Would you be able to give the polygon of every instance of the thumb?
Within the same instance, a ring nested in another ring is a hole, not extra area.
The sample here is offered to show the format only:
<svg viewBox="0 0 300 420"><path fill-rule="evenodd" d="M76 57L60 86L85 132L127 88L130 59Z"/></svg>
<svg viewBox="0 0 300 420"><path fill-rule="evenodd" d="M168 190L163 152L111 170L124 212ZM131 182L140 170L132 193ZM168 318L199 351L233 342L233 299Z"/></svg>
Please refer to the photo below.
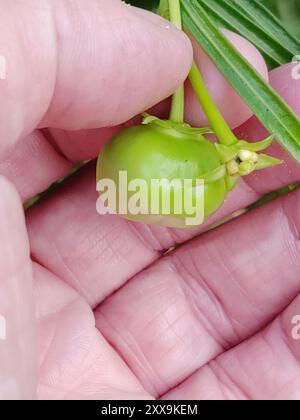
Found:
<svg viewBox="0 0 300 420"><path fill-rule="evenodd" d="M122 123L173 93L186 77L192 61L192 48L187 36L161 18L149 12L139 10L118 0L28 0L24 2L10 2L0 0L0 63L2 63L2 78L0 78L0 139L7 145L28 134L36 127L54 127L71 130L112 126Z"/></svg>
<svg viewBox="0 0 300 420"><path fill-rule="evenodd" d="M0 192L1 196L0 205L0 373L0 400L11 399L33 399L35 395L36 371L36 352L34 311L31 264L29 254L29 249L22 208L19 198L13 188L4 178L0 176Z"/></svg>

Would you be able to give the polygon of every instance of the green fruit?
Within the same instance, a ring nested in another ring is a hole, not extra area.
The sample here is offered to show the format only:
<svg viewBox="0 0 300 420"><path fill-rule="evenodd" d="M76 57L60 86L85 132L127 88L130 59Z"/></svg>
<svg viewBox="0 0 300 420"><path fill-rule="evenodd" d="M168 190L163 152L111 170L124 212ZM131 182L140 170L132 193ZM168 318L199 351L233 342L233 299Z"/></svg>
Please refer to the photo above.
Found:
<svg viewBox="0 0 300 420"><path fill-rule="evenodd" d="M184 123L178 123L147 116L141 125L123 130L110 141L99 155L97 167L97 186L100 180L101 200L104 196L108 203L105 207L127 219L164 226L185 228L200 224L215 212L223 203L229 191L233 189L240 177L248 175L254 171L278 165L281 161L270 156L259 153L269 147L273 140L273 135L258 143L249 143L243 140L237 140L228 146L218 143L212 143L203 136L211 130L193 128ZM105 190L106 186L113 197L111 202Z"/></svg>
<svg viewBox="0 0 300 420"><path fill-rule="evenodd" d="M202 133L204 131L191 128L185 124L176 124L166 121L157 122L126 129L112 139L106 146L99 157L97 168L97 181L104 178L113 180L117 187L117 197L120 193L119 184L119 177L120 171L127 171L128 182L137 179L145 180L148 186L148 203L151 198L151 180L157 179L178 180L193 180L192 204L196 207L196 179L202 179L204 174L213 174L222 167L218 151L212 143L205 139ZM159 214L153 216L148 206L148 215L142 214L133 215L128 212L124 217L146 223L157 223L161 225L172 227L186 227L185 218L193 216L185 211L183 200L181 214L175 211L174 191L171 190L170 210L168 215L163 213L162 202L159 207ZM215 212L223 203L227 193L225 178L223 175L204 183L204 213L205 219ZM162 201L162 196L167 192L160 187L160 196ZM134 194L129 192L128 200Z"/></svg>

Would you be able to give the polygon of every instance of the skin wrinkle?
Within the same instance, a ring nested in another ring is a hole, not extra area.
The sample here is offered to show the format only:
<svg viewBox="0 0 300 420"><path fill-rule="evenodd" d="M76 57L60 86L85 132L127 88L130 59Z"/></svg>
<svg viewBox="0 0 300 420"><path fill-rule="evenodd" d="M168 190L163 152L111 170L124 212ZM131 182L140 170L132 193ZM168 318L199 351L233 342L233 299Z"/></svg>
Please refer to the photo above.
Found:
<svg viewBox="0 0 300 420"><path fill-rule="evenodd" d="M217 330L213 322L209 320L209 316L205 316L200 304L197 304L197 292L187 277L191 277L205 293L211 302L219 315L222 311L222 318L225 319L225 314L222 309L223 305L218 296L216 296L203 276L198 271L198 276L201 276L201 280L197 278L192 272L190 266L183 265L180 260L180 257L177 257L178 263L176 261L176 257L170 259L170 264L174 269L175 273L181 277L179 283L185 295L189 306L193 311L197 319L209 335L211 335L219 346L220 348L220 352L225 351L229 346L229 342L223 338ZM182 274L186 271L186 275ZM199 285L201 281L203 285Z"/></svg>
<svg viewBox="0 0 300 420"><path fill-rule="evenodd" d="M241 286L241 284L236 276L234 276L234 271L228 267L228 265L224 259L221 248L215 247L212 249L217 252L217 258L219 262L222 266L222 272L227 273L230 279L235 285L238 291L242 294L246 301L246 302L250 304L249 299L246 292ZM244 327L240 320L236 318L232 313L230 317L231 319L230 324L237 338L241 337L237 330L237 326ZM224 313L229 313L227 312L231 310L224 305L223 306L221 300L220 303L223 308ZM209 247L205 247L203 252L209 253ZM214 254L210 259L212 262L215 258ZM227 223L235 223L233 221ZM253 307L256 305L252 305ZM230 320L229 318L228 316L228 320Z"/></svg>
<svg viewBox="0 0 300 420"><path fill-rule="evenodd" d="M128 281L133 277L129 276L127 278L123 280L123 282L120 286L115 288L111 293L102 296L101 301L102 302L104 303L109 297L116 293L125 286ZM153 259L149 264L145 266L141 272L141 273L145 270L152 265L153 262L156 261L156 258L153 258ZM103 246L105 243L105 248L103 248L103 252L106 252L107 250L107 243L105 242L105 238L103 238ZM112 248L111 249L111 254L114 258L115 257L115 253L112 251L116 251ZM125 258L120 256L119 257L119 261L121 262L122 260L125 261ZM100 304L98 303L96 303L92 306L95 308ZM119 246L122 251L123 249L120 244ZM111 237L108 233L107 236L107 237ZM128 225L131 227L131 226L129 223ZM152 249L150 248L149 248L150 250ZM119 255L118 252L117 255ZM157 258L159 258L158 255Z"/></svg>
<svg viewBox="0 0 300 420"><path fill-rule="evenodd" d="M162 322L163 318L166 324L164 329L160 332L159 336L163 336L168 333L170 332L177 337L178 341L171 347L165 350L160 356L165 356L169 354L173 349L178 347L178 343L183 342L183 340L177 333L175 328L174 327L178 321L179 317L172 322L173 323L168 323L168 320L162 316L161 315L163 314L158 314L155 318L150 321L149 320L149 324L153 323L156 319L160 319ZM161 386L167 387L168 385L168 378L162 378L157 370L153 368L149 362L148 363L148 367L150 364L151 372L151 373L155 373L155 375L159 380L159 382L163 385ZM153 384L153 380L151 383L151 388L155 388L155 394L153 395L159 396L159 391ZM151 343L150 341L150 345L156 341L154 336ZM179 353L178 358L180 355Z"/></svg>
<svg viewBox="0 0 300 420"><path fill-rule="evenodd" d="M269 399L270 395L265 391L262 388L265 378L265 383L268 382L268 374L275 376L271 374L274 370L274 366L276 366L276 357L274 344L270 343L267 337L273 327L276 324L274 323L257 335L255 339L257 343L260 343L260 354L255 356L260 357L263 353L267 353L266 356L267 356L266 363L264 364L259 376L255 380L251 380L252 376L252 371L249 376L249 373L245 366L245 362L246 361L242 362L242 356L244 357L241 351L239 353L238 348L244 346L244 344L238 346L237 351L235 352L234 356L239 363L239 367L244 373L244 379L249 378L247 383L251 397L251 400L256 399L259 392L261 392L261 399ZM247 364L249 365L249 360L247 360ZM272 358L273 355L273 361L271 360ZM248 366L250 369L252 367Z"/></svg>
<svg viewBox="0 0 300 420"><path fill-rule="evenodd" d="M128 363L121 349L124 346L127 350L134 358L136 363L141 366L142 370L145 370L145 368L155 376L157 376L158 382L162 382L157 372L153 368L149 362L140 348L134 337L128 329L127 334L131 340L130 344L122 337L120 337L120 341L117 346L114 341L108 337L98 324L98 328L100 332L113 349L117 352L119 356L134 374L133 370ZM114 330L117 335L118 333L115 327L101 310L101 308L97 308L96 312L102 314L101 324L105 322L110 329ZM144 386L145 389L152 389L151 396L153 399L158 392L156 388L155 384L151 384L153 383L145 377L146 383ZM142 357L137 357L139 352ZM134 350L134 346L136 347L138 351ZM132 347L132 342L134 345Z"/></svg>
<svg viewBox="0 0 300 420"><path fill-rule="evenodd" d="M183 383L189 379L190 377L194 375L195 371L195 370L192 369L190 374L184 375L183 374L183 377L178 376L176 382L171 387L166 385L168 381L163 381L163 383L167 386L163 387L167 390L162 393L157 392L155 395L156 395L156 400L161 400L163 397L165 395L178 387ZM193 345L195 340L192 343L191 341L191 346Z"/></svg>
<svg viewBox="0 0 300 420"><path fill-rule="evenodd" d="M159 319L164 320L165 324L165 328L160 331L158 338L167 336L169 331L176 337L178 341L174 342L174 344L170 347L167 348L163 354L164 355L170 354L172 350L179 348L178 343L182 343L184 344L186 336L182 337L179 335L175 327L180 319L184 318L185 314L178 315L177 318L174 318L171 323L166 315L162 314L164 313L159 313L154 319L155 321ZM174 299L174 303L173 301L170 306L175 306L176 301ZM152 341L154 344L157 338L157 337L153 337ZM182 351L176 353L179 358ZM168 381L162 381L166 383ZM153 318L151 321L153 322ZM183 353L184 354L185 349Z"/></svg>
<svg viewBox="0 0 300 420"><path fill-rule="evenodd" d="M229 373L228 369L224 366L224 363L220 364L222 363L218 360L218 366L235 385L237 389L240 389L247 400L253 400L253 395L250 394L241 384L237 384L233 378L233 376ZM245 376L249 377L249 382L251 382L251 377L249 376L249 372L246 371L244 367L239 358L239 353L237 350L235 353L230 356L233 357L238 365L239 369L243 372ZM260 383L260 379L258 379L257 382Z"/></svg>
<svg viewBox="0 0 300 420"><path fill-rule="evenodd" d="M54 2L50 1L49 3L51 7L53 23L54 28L55 46L55 55L56 59L55 64L56 62L55 71L55 79L54 77L55 82L52 91L51 98L50 98L47 110L44 115L41 119L39 126L39 128L46 128L47 131L49 131L47 125L44 124L44 121L46 121L48 115L53 107L53 104L56 92L57 92L58 84L59 64L61 60L60 59L60 46L59 27L57 23L57 8L54 4Z"/></svg>
<svg viewBox="0 0 300 420"><path fill-rule="evenodd" d="M279 317L273 322L275 323L279 326L281 334L281 339L287 350L290 355L295 358L296 363L299 363L299 359L295 356L294 350L289 341L287 338L287 334L285 330L286 329L280 329L282 328L281 321L281 315L279 315ZM279 399L275 397L278 395L280 396L281 392L284 388L288 387L288 385L294 383L296 380L299 384L299 375L295 375L292 379L290 379L286 382L278 389L277 389L275 394L271 395L271 399ZM262 331L262 336L264 340L272 352L275 360L276 356L275 351L272 345L273 344L269 342L268 337L266 330ZM271 368L270 366L270 370L271 372Z"/></svg>
<svg viewBox="0 0 300 420"><path fill-rule="evenodd" d="M220 363L218 363L218 360L213 360L209 365L209 366L211 370L214 374L219 382L221 384L226 387L229 387L230 385L226 383L226 380L227 379L230 383L232 387L232 390L235 395L236 391L238 394L242 394L242 398L245 400L251 400L251 397L243 390L242 389L240 385L235 382L228 372L224 369ZM222 379L222 374L225 375L226 379L225 379L223 377Z"/></svg>
<svg viewBox="0 0 300 420"><path fill-rule="evenodd" d="M212 361L209 367L211 371L211 372L214 376L218 387L223 397L223 400L227 401L230 400L238 400L237 395L236 397L237 391L237 390L233 384L229 385L230 384L226 383L226 379L222 378L216 367L213 368L214 364ZM247 399L243 396L242 398L241 394L239 400L245 400ZM228 376L227 379L228 381Z"/></svg>
<svg viewBox="0 0 300 420"><path fill-rule="evenodd" d="M73 280L77 286L78 289L84 297L85 294L85 290L82 288L80 279L74 274L72 270L63 257L62 253L60 253L56 245L56 243L53 243L54 247L54 250L56 254L56 256L63 265L63 266L68 272L71 276ZM43 267L43 268L48 269L48 267L41 262L38 257L33 255L34 261ZM53 272L54 275L58 275L57 273Z"/></svg>
<svg viewBox="0 0 300 420"><path fill-rule="evenodd" d="M99 232L95 237L93 230L86 235L84 242L90 246L84 247L85 251L81 254L82 256L89 255L95 248L99 253L97 251L97 258L101 259L103 263L108 263L114 259L120 262L123 258L123 254L119 252L124 250L117 241L110 240L118 237L118 225L112 225L108 231L104 234Z"/></svg>
<svg viewBox="0 0 300 420"><path fill-rule="evenodd" d="M284 323L283 318L285 314L284 312L280 314L278 318L278 322L280 329L282 339L286 347L287 347L297 363L299 363L300 361L300 355L299 358L295 352L294 345L293 347L290 339L289 339Z"/></svg>
<svg viewBox="0 0 300 420"><path fill-rule="evenodd" d="M266 329L262 331L259 337L265 344L268 349L273 360L274 362L276 359L276 355L272 345L271 344L268 340L267 334L267 330ZM261 375L260 379L266 378L268 374L272 372L272 367L270 362L270 366L266 366ZM276 320L272 321L275 322L275 321ZM270 356L269 359L271 358Z"/></svg>
<svg viewBox="0 0 300 420"><path fill-rule="evenodd" d="M54 328L53 331L50 341L48 344L47 349L48 350L44 352L43 359L39 361L39 371L42 371L45 366L54 341L55 340L57 328ZM44 323L49 317L49 319L54 315L52 314L50 315L49 315L45 318L44 319ZM62 313L64 309L63 309L59 312Z"/></svg>
<svg viewBox="0 0 300 420"><path fill-rule="evenodd" d="M235 282L234 283L237 289L241 294L250 307L251 307L255 310L251 312L251 316L256 316L256 319L260 319L260 317L257 317L257 310L261 311L258 307L257 309L257 304L251 302L250 298L248 295L247 291L242 287L242 283L238 280L238 278L235 274L235 270L231 268L230 270L228 266L225 259L224 260L224 255L222 255L221 249L216 248L218 255L218 261L220 261L222 265L222 271L224 271L230 278L231 282ZM235 322L237 325L243 326L239 320L233 317L232 318L232 326L233 326ZM236 328L235 326L234 330L237 334ZM228 224L235 222L233 221L227 223L230 223ZM227 310L224 307L225 311ZM246 263L245 266L247 265Z"/></svg>
<svg viewBox="0 0 300 420"><path fill-rule="evenodd" d="M279 328L281 333L281 338L289 354L291 354L294 358L296 363L298 364L300 359L295 353L295 350L291 343L290 339L288 339L288 335L286 329L284 325L283 320L284 313L281 313L277 319ZM275 396L274 394L273 399L278 399L278 396L283 395L284 395L283 391L285 388L289 388L289 385L295 383L293 382L299 383L299 375L295 374L295 378L291 379L280 388L282 389L276 390ZM270 347L272 348L272 346L270 343ZM265 340L268 342L266 337ZM295 389L297 388L296 386Z"/></svg>
<svg viewBox="0 0 300 420"><path fill-rule="evenodd" d="M58 61L57 56L58 52L58 48L57 29L55 15L55 8L52 1L44 0L45 8L48 12L50 18L50 22L48 22L50 29L48 30L48 34L51 34L52 44L54 51L53 55L51 58L51 63L55 65L53 65L53 72L52 76L47 78L47 83L49 80L53 80L53 84L49 86L49 92L47 101L47 105L43 113L40 117L39 121L36 121L37 124L44 119L47 114L51 104L55 91L58 66ZM31 48L24 47L23 51L31 51ZM51 65L47 66L47 70L52 67ZM50 50L49 45L45 50Z"/></svg>
<svg viewBox="0 0 300 420"><path fill-rule="evenodd" d="M61 55L64 46L62 42L63 41L63 37L61 33L60 28L64 28L68 25L71 30L72 9L74 15L75 9L73 9L77 2L72 2L72 8L68 8L68 13L64 13L63 24L58 25L58 15L57 11L59 10L58 3L56 3L56 7L53 7L55 20L56 36L57 46L56 51L57 57L57 63L58 63L56 71L56 83L55 87L50 104L49 105L48 112L44 117L47 121L47 116L49 112L50 113L54 106L55 99L56 93L59 87L58 84L59 78L61 71L59 63L63 62ZM60 108L60 115L64 115L71 108L72 104L76 99L76 89L71 90L71 95L68 95L67 100L64 106ZM83 38L77 38L78 48L75 49L72 58L76 63L76 56L78 62L80 58L80 40ZM60 5L60 12L66 12L67 6L67 2L61 3ZM78 26L72 20L73 26L73 32L78 34ZM59 21L62 22L62 20Z"/></svg>
<svg viewBox="0 0 300 420"><path fill-rule="evenodd" d="M287 239L286 241L289 252L290 250L290 255L294 258L295 262L295 264L300 264L300 231L296 223L295 218L289 218L287 215L287 210L285 207L285 202L281 200L279 209L282 213L282 217L284 225L285 224L288 231ZM292 240L288 240L290 235ZM287 236L285 235L282 237L284 238Z"/></svg>
<svg viewBox="0 0 300 420"><path fill-rule="evenodd" d="M92 358L89 362L86 367L86 363L89 359L92 353L92 347L95 343L89 343L88 347L84 346L81 348L84 348L84 352L80 361L79 365L84 365L85 369L84 368L85 374L88 374L90 370L94 367L95 362ZM86 331L82 331L76 336L72 336L72 341L78 341L78 338L86 337L91 333L88 331L93 329L92 325L85 330ZM72 361L72 357L68 360L68 364L65 368L66 372L66 374L71 365L74 370L76 367L78 362ZM75 379L75 383L79 384L82 378L80 377L79 377ZM67 375L65 375L62 371L62 377ZM97 331L97 333L99 333L100 334L101 333Z"/></svg>
<svg viewBox="0 0 300 420"><path fill-rule="evenodd" d="M216 384L214 383L209 385L205 387L205 389L209 388L213 389L215 396L215 387L217 386L224 397L226 396L223 387L227 388L229 392L235 393L236 399L249 400L249 399L239 387L239 385L235 384L228 375L226 372L226 379L230 381L230 385L225 382L225 381L220 379L217 373L217 365L219 370L221 370L220 364L216 362L216 358L208 364L203 366L195 371L173 387L168 390L168 391L159 397L163 400L165 399L170 400L170 394L172 399L172 393L178 389L184 387L189 381L194 379L194 377L202 375L203 371L208 369L209 371L217 382ZM205 395L197 394L197 398L201 397L200 400L203 400ZM225 371L222 368L224 375ZM203 386L201 383L201 390ZM232 388L229 388L231 384ZM226 400L228 398L223 398ZM211 366L214 365L214 368ZM192 398L195 399L195 397Z"/></svg>
<svg viewBox="0 0 300 420"><path fill-rule="evenodd" d="M133 223L129 221L128 220L127 224L129 228L133 231L135 235L137 235L140 239L143 245L144 245L151 251L155 252L157 255L157 260L163 254L165 250L163 246L163 242L159 240L161 239L160 238L155 236L155 235L152 231L150 225L142 225ZM144 268L147 269L147 267Z"/></svg>

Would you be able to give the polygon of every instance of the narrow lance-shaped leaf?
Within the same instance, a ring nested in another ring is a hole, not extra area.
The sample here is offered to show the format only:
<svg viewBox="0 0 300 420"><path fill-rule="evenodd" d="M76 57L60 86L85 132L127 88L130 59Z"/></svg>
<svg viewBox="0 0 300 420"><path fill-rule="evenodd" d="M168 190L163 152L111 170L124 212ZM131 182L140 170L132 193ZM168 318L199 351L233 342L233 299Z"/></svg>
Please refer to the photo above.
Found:
<svg viewBox="0 0 300 420"><path fill-rule="evenodd" d="M245 37L255 45L263 54L268 63L270 69L291 61L293 57L300 53L300 42L289 33L272 13L259 2L255 0L199 0L199 2L214 21L220 26L234 31Z"/></svg>
<svg viewBox="0 0 300 420"><path fill-rule="evenodd" d="M246 14L254 20L259 25L271 36L279 42L280 42L283 47L290 52L292 56L300 55L300 41L287 30L281 22L261 1L257 0L228 0L234 4L242 10Z"/></svg>
<svg viewBox="0 0 300 420"><path fill-rule="evenodd" d="M181 0L183 22L186 30L191 33L225 76L231 84L250 107L262 123L270 133L274 134L276 138L297 161L300 162L300 121L291 109L277 93L273 90L244 58L239 53L218 29L197 0Z"/></svg>

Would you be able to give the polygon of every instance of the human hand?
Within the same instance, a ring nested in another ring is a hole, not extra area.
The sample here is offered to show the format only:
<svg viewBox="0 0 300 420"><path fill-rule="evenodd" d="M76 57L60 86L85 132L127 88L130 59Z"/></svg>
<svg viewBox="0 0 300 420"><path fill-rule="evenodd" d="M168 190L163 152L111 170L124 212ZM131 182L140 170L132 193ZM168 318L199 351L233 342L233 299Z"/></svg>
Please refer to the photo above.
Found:
<svg viewBox="0 0 300 420"><path fill-rule="evenodd" d="M0 313L6 321L6 337L0 335L0 399L146 399L159 397L173 399L300 399L300 341L293 322L300 313L299 214L297 207L300 197L299 190L207 233L205 225L191 231L174 230L131 223L112 215L100 216L96 213L95 168L92 162L27 213L25 225L21 202L14 188L3 176L0 180ZM73 162L96 157L101 147L126 121L169 96L185 80L192 58L190 44L186 37L156 16L124 5L117 0L53 1L30 0L26 2L10 2L1 9L0 55L5 59L5 77L0 82L0 172L14 184L23 201L37 193L68 172ZM300 167L275 143L271 154L285 159L285 165L256 174L242 181L210 223L248 205L266 193L299 180ZM209 86L232 127L240 125L250 117L249 111L199 49L196 53ZM300 115L299 82L292 79L289 64L271 73L271 83ZM256 50L239 37L228 34L236 45L261 72L265 72L264 64ZM261 139L266 133L253 117L239 128L240 138ZM194 124L206 123L189 91L187 118ZM163 116L167 105L164 101L155 110ZM166 251L177 245L183 246L166 255Z"/></svg>

